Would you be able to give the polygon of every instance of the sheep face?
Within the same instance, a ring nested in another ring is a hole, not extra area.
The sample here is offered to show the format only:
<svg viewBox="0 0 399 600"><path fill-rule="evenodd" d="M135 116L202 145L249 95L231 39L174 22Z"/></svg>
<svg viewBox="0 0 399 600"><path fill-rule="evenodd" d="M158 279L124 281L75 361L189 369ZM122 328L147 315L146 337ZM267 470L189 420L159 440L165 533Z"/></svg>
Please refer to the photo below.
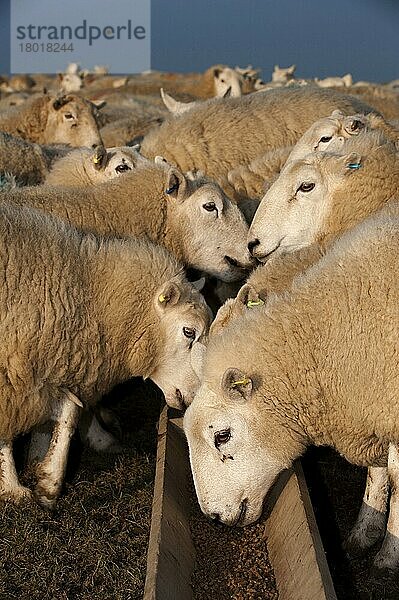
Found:
<svg viewBox="0 0 399 600"><path fill-rule="evenodd" d="M367 117L364 115L345 116L338 111L334 111L331 116L319 120L314 123L297 142L289 156L286 164L304 157L311 152L335 152L339 153L342 150L345 140L357 135L369 125Z"/></svg>
<svg viewBox="0 0 399 600"><path fill-rule="evenodd" d="M287 68L280 68L279 65L275 65L274 70L272 74L272 81L276 83L286 83L294 78L294 74L296 69L296 65L292 65Z"/></svg>
<svg viewBox="0 0 399 600"><path fill-rule="evenodd" d="M263 197L250 228L248 245L253 255L261 262L266 262L272 255L276 256L284 252L295 251L318 241L323 232L323 226L331 211L332 197L335 190L344 185L347 177L352 176L360 166L360 157L354 153L341 157L331 154L316 153L301 160L295 161L286 166L280 176Z"/></svg>
<svg viewBox="0 0 399 600"><path fill-rule="evenodd" d="M68 144L75 147L82 146L93 147L101 144L101 139L97 123L94 115L95 107L92 103L82 98L72 95L49 99L48 107L48 115L45 133L47 143L55 143Z"/></svg>
<svg viewBox="0 0 399 600"><path fill-rule="evenodd" d="M227 67L222 69L218 68L214 68L214 77L215 97L222 97L229 96L234 97L240 97L242 94L242 89L243 77L238 72L233 69Z"/></svg>
<svg viewBox="0 0 399 600"><path fill-rule="evenodd" d="M149 376L163 391L167 404L175 408L181 409L190 404L199 385L199 379L193 367L192 354L196 352L198 345L202 346L207 337L210 320L210 312L202 296L192 284L170 281L159 289L154 300L156 311L159 317L159 333L162 340L156 368Z"/></svg>
<svg viewBox="0 0 399 600"><path fill-rule="evenodd" d="M253 267L253 260L250 255L246 243L248 228L243 216L238 207L227 198L218 185L209 182L203 183L190 181L174 167L168 171L166 192L168 196L168 226L172 229L181 246L186 264L212 275L224 281L235 281L243 278L246 271Z"/></svg>
<svg viewBox="0 0 399 600"><path fill-rule="evenodd" d="M64 93L71 93L79 91L82 88L83 84L82 78L76 73L58 73L58 77L60 88Z"/></svg>
<svg viewBox="0 0 399 600"><path fill-rule="evenodd" d="M100 146L85 160L85 167L86 173L90 171L90 179L95 183L104 182L127 173L141 165L150 164L150 161L141 155L134 149L130 147L116 147L105 149L104 146Z"/></svg>
<svg viewBox="0 0 399 600"><path fill-rule="evenodd" d="M268 435L262 434L262 416L252 398L252 382L236 369L228 369L224 375L220 386L216 387L203 383L184 417L184 427L189 447L191 467L196 491L201 510L209 517L229 525L246 525L260 518L265 496L276 477L287 465L273 445L273 440L279 440L279 432L271 421L267 426Z"/></svg>

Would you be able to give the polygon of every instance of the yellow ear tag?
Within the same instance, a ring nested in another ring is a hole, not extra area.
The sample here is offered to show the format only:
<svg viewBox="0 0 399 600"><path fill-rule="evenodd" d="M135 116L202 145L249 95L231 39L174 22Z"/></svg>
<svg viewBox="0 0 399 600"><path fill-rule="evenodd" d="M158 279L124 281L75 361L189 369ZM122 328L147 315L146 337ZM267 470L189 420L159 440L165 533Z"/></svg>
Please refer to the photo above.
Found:
<svg viewBox="0 0 399 600"><path fill-rule="evenodd" d="M251 301L251 300L247 302L247 307L250 308L257 306L264 305L264 301L260 299L257 301Z"/></svg>
<svg viewBox="0 0 399 600"><path fill-rule="evenodd" d="M93 163L96 164L100 163L100 159L101 160L99 157L95 156L93 158Z"/></svg>
<svg viewBox="0 0 399 600"><path fill-rule="evenodd" d="M246 385L251 382L249 378L245 378L245 379L233 382L231 385L233 386L231 387L236 387L240 385Z"/></svg>
<svg viewBox="0 0 399 600"><path fill-rule="evenodd" d="M167 298L162 294L161 294L158 299L160 303L162 303L166 302Z"/></svg>

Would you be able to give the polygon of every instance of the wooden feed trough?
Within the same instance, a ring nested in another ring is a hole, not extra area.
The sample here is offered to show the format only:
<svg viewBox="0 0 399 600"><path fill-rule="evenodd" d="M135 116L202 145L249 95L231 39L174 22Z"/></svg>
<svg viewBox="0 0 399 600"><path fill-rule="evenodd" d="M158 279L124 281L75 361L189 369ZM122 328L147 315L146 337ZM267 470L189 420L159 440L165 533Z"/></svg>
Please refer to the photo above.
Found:
<svg viewBox="0 0 399 600"><path fill-rule="evenodd" d="M143 600L191 600L193 596L191 580L195 565L195 551L190 529L190 471L186 441L182 428L182 418L166 406L161 414L159 426L157 462L149 546L147 560L147 573ZM274 570L280 600L337 600L321 542L301 465L298 461L292 470L282 474L273 489L266 507L268 515L265 530L269 559Z"/></svg>

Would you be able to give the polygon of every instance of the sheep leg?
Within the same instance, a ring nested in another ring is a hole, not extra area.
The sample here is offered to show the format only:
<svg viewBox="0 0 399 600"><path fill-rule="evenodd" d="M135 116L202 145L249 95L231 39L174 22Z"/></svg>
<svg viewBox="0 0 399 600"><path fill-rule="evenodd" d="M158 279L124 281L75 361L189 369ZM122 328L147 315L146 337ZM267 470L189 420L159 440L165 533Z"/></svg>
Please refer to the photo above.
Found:
<svg viewBox="0 0 399 600"><path fill-rule="evenodd" d="M389 487L388 482L388 472L386 467L371 467L368 469L366 486L361 507L357 519L345 544L345 548L350 554L354 556L362 554L383 538L386 530L386 519L388 500Z"/></svg>
<svg viewBox="0 0 399 600"><path fill-rule="evenodd" d="M375 558L373 564L373 570L380 576L393 576L397 571L399 567L399 447L390 442L388 452L388 479L391 493L390 498L390 507L385 538L380 549Z"/></svg>
<svg viewBox="0 0 399 600"><path fill-rule="evenodd" d="M79 401L74 395L67 391L60 401L55 404L51 418L55 423L48 451L42 462L38 464L37 469L38 482L35 488L35 494L38 501L43 507L49 508L53 508L60 493L65 473L70 442L77 425L79 414L79 410L78 405L81 405Z"/></svg>
<svg viewBox="0 0 399 600"><path fill-rule="evenodd" d="M14 461L12 443L0 440L0 499L10 500L17 503L23 500L23 499L31 497L31 491L19 483Z"/></svg>

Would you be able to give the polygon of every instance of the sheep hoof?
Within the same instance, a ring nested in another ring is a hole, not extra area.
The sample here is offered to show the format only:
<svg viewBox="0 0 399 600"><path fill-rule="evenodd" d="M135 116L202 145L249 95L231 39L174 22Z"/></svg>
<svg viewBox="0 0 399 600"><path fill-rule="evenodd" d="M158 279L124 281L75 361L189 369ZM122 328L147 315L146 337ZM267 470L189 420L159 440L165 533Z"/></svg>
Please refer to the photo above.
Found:
<svg viewBox="0 0 399 600"><path fill-rule="evenodd" d="M367 514L366 517L356 523L347 539L344 543L343 546L348 555L352 557L359 557L363 555L372 547L383 539L386 529L386 518L385 514L373 511L372 515Z"/></svg>
<svg viewBox="0 0 399 600"><path fill-rule="evenodd" d="M397 575L399 567L399 539L395 536L387 532L380 550L376 555L373 561L372 569L371 569L373 578L377 580L391 580Z"/></svg>
<svg viewBox="0 0 399 600"><path fill-rule="evenodd" d="M35 497L38 504L43 508L51 511L55 509L56 501L57 501L57 497L49 497L42 493L44 492L36 492L35 490Z"/></svg>
<svg viewBox="0 0 399 600"><path fill-rule="evenodd" d="M33 497L31 490L23 486L19 486L10 490L0 491L0 501L8 501L14 504L21 504L27 501L31 501Z"/></svg>
<svg viewBox="0 0 399 600"><path fill-rule="evenodd" d="M44 481L39 481L36 486L34 492L35 498L38 504L42 507L49 510L54 510L59 494L59 488L54 483L50 484L52 490L50 490L48 486L44 485Z"/></svg>
<svg viewBox="0 0 399 600"><path fill-rule="evenodd" d="M380 540L384 533L377 532L373 532L372 535L366 535L362 533L361 537L357 532L352 532L349 536L345 542L343 543L343 547L349 557L353 558L357 558L363 556Z"/></svg>

